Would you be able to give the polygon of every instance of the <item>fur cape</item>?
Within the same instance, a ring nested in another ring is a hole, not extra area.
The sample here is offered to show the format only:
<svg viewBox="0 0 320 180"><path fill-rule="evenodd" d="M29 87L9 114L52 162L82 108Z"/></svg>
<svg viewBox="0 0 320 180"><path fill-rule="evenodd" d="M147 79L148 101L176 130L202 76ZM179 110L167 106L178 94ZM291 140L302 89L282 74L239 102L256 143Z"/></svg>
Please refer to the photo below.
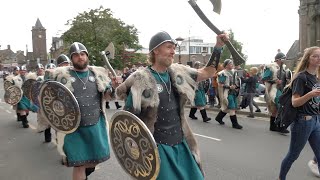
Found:
<svg viewBox="0 0 320 180"><path fill-rule="evenodd" d="M132 74L121 84L117 87L116 91L116 95L119 100L125 100L130 91L132 95L133 104L133 108L131 111L135 114L145 123L152 134L154 133L154 124L156 121L157 113L159 102L159 98L156 85L156 80L148 69L149 68L144 68L136 71ZM192 68L177 64L172 64L168 69L172 84L177 90L181 99L179 103L181 111L180 110L181 123L184 137L201 170L202 170L202 167L200 158L200 154L197 143L189 126L184 114L184 106L187 101L189 101L194 104L195 91L197 87L197 83L192 76L197 76L197 71Z"/></svg>
<svg viewBox="0 0 320 180"><path fill-rule="evenodd" d="M104 117L106 121L106 127L107 131L109 129L108 124L106 113L106 101L110 101L111 97L109 89L105 89L110 85L111 85L111 81L109 77L108 76L108 70L102 67L90 66L89 65L89 70L94 74L97 86L98 91L103 93L101 105L101 108L103 112ZM59 67L54 70L52 74L52 78L57 81L60 82L64 82L64 84L72 93L74 90L72 84L71 78L70 71L72 67L68 66L64 67ZM65 134L61 133L62 132L57 132L57 146L58 152L62 155L64 160L66 160L66 156L63 150L64 140Z"/></svg>
<svg viewBox="0 0 320 180"><path fill-rule="evenodd" d="M12 83L20 88L22 87L23 82L21 77L19 76L21 75L15 75L17 76L13 75L8 75L6 78L6 80L10 81Z"/></svg>
<svg viewBox="0 0 320 180"><path fill-rule="evenodd" d="M276 105L275 101L277 90L277 84L275 83L270 83L267 81L265 81L265 92L266 102L270 113L275 112L276 110ZM270 80L277 80L277 72L279 69L280 68L277 63L272 63L265 66L265 69L269 69L272 73L272 76Z"/></svg>
<svg viewBox="0 0 320 180"><path fill-rule="evenodd" d="M224 70L223 70L218 73L218 77L223 76L227 77L226 78L226 82L225 80L224 84L220 84L217 78L218 84L218 92L221 104L221 111L226 112L228 112L228 103L229 105L228 99L229 89L227 89L223 88L223 85L225 84L228 85L230 84L230 78L228 77L232 76L228 71ZM232 72L235 73L235 71L233 68Z"/></svg>

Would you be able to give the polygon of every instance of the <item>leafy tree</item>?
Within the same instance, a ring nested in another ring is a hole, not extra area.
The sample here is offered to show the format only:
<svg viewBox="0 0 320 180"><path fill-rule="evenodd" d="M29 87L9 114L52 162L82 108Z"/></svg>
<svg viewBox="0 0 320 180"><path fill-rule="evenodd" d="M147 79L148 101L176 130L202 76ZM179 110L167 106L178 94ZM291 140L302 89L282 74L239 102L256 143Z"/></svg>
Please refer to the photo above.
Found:
<svg viewBox="0 0 320 180"><path fill-rule="evenodd" d="M80 13L73 19L68 21L66 25L70 25L70 29L65 32L62 36L62 38L66 44L70 44L74 42L80 42L84 44L87 48L89 53L90 64L101 66L105 65L101 56L99 53L105 49L111 41L114 43L115 49L115 59L110 61L115 69L121 69L126 66L127 61L134 61L130 63L134 63L136 61L145 61L145 59L138 59L146 57L141 57L141 55L135 54L130 58L124 59L125 49L126 46L132 48L136 50L141 49L142 46L137 43L139 43L138 36L138 30L132 25L127 25L122 21L120 19L114 18L112 13L110 9L105 9L101 6L96 9L92 9L87 12Z"/></svg>
<svg viewBox="0 0 320 180"><path fill-rule="evenodd" d="M234 39L234 34L232 30L230 28L229 33L229 40L234 47L245 60L247 59L247 55L246 55L242 52L242 48L243 44ZM225 46L221 55L220 62L222 62L226 59L228 59L232 58L231 54L228 48L226 47ZM245 65L246 64L242 64L241 67L243 68Z"/></svg>

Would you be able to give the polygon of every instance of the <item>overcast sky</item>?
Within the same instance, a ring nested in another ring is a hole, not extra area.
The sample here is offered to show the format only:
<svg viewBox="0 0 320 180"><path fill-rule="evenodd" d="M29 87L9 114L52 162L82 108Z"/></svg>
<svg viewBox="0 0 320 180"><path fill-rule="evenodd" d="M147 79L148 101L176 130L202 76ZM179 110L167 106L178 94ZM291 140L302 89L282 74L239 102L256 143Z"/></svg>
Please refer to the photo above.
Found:
<svg viewBox="0 0 320 180"><path fill-rule="evenodd" d="M139 40L141 45L148 47L149 41L152 35L161 30L165 30L174 38L181 36L185 38L192 36L203 38L205 42L215 42L215 33L210 30L200 19L192 9L187 0L107 0L57 0L53 1L33 0L24 1L20 0L9 0L1 3L1 7L0 14L1 18L0 39L1 49L5 49L9 43L13 51L21 50L25 51L27 43L29 51L32 51L32 38L31 29L35 24L38 17L42 24L47 30L47 47L49 50L52 37L60 34L68 28L65 25L68 19L72 19L79 14L90 9L96 9L101 5L112 10L114 17L120 19L127 24L135 26L139 32ZM248 55L248 59L247 64L260 63L268 63L273 60L278 48L286 53L289 49L295 40L299 39L299 18L298 14L299 4L298 0L232 0L222 0L222 10L220 15L215 14L212 10L212 6L209 0L198 0L197 3L211 21L215 25L220 29L232 29L235 35L235 39L243 44L244 53ZM29 9L32 5L37 8Z"/></svg>

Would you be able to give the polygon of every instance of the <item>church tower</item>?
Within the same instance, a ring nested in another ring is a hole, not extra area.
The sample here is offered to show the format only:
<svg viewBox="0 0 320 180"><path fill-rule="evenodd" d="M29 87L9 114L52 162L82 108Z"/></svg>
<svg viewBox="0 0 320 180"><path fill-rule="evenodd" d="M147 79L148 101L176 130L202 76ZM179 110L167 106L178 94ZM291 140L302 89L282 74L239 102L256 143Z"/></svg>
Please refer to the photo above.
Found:
<svg viewBox="0 0 320 180"><path fill-rule="evenodd" d="M36 67L38 61L43 64L46 64L47 62L47 56L46 37L46 30L42 25L39 19L39 17L36 22L35 26L32 27L32 38L33 54L33 58L34 59L30 60L30 66L32 67Z"/></svg>
<svg viewBox="0 0 320 180"><path fill-rule="evenodd" d="M298 13L299 13L299 32L300 48L300 52L303 53L304 49L308 47L315 46L320 46L320 0L300 0L300 5Z"/></svg>

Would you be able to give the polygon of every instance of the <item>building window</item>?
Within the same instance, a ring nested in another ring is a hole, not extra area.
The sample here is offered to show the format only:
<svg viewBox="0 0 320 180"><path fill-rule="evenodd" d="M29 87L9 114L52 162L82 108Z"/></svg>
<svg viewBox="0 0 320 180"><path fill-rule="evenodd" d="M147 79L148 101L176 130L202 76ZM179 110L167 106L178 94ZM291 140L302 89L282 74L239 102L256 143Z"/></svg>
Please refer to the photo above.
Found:
<svg viewBox="0 0 320 180"><path fill-rule="evenodd" d="M201 54L201 47L196 47L198 46L194 47L196 46L191 46L190 49L190 54Z"/></svg>

